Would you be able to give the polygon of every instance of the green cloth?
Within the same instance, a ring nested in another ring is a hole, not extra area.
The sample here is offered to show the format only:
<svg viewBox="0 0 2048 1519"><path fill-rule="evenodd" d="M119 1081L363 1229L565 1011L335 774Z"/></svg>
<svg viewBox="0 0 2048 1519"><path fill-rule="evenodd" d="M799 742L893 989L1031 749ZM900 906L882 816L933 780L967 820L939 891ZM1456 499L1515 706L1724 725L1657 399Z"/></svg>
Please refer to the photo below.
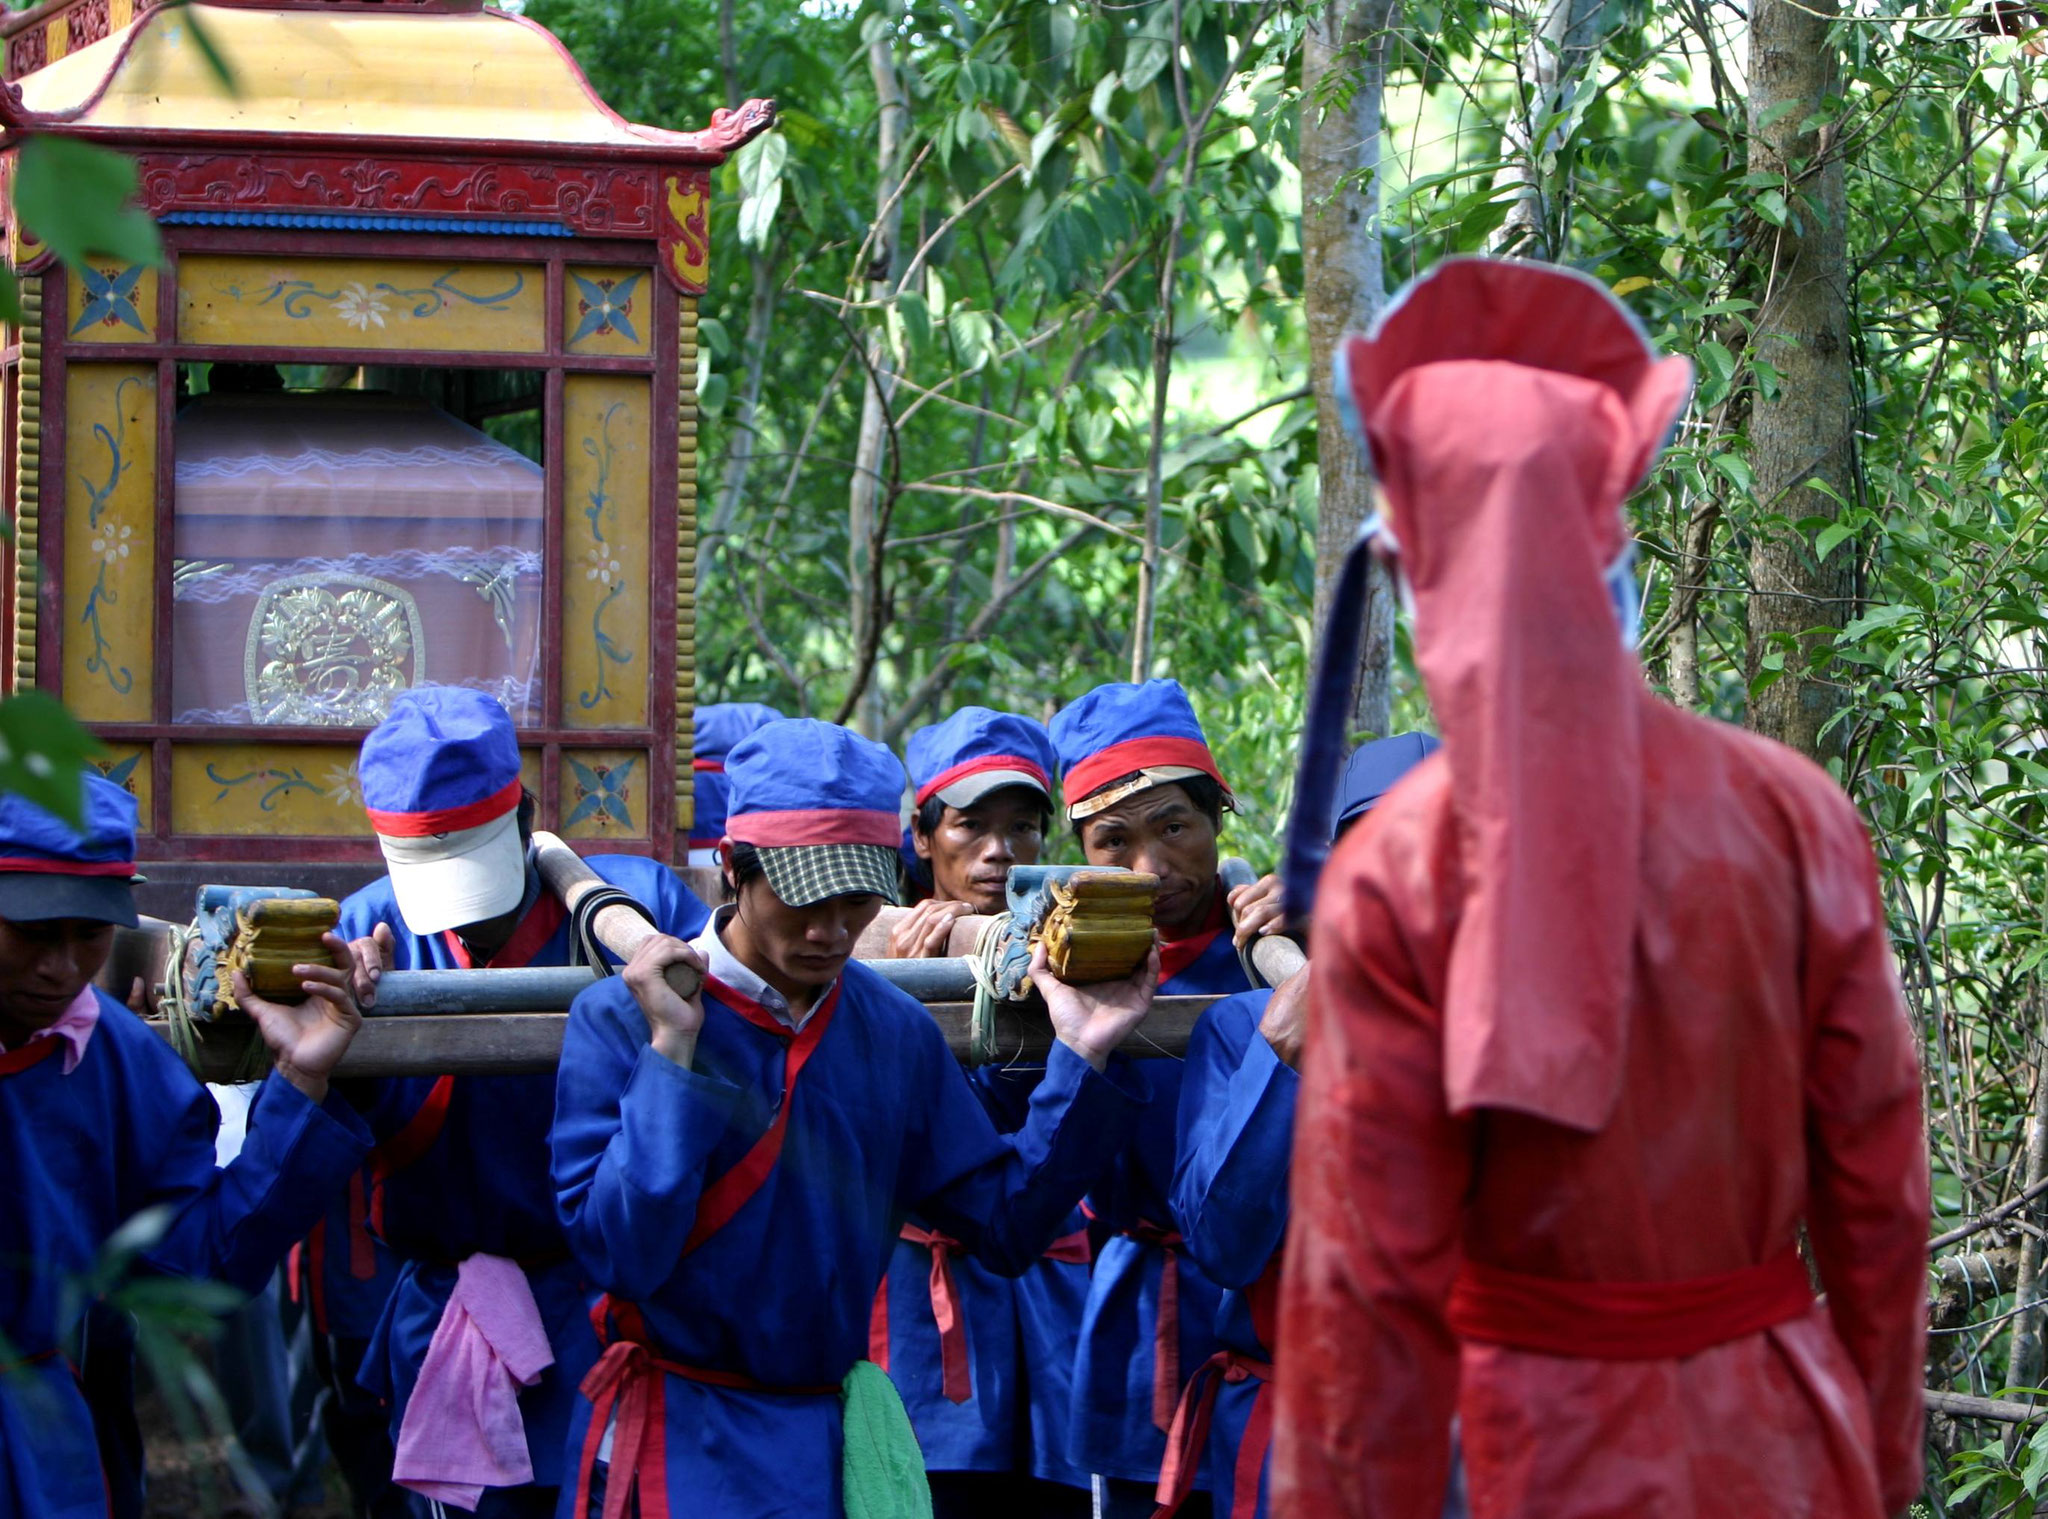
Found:
<svg viewBox="0 0 2048 1519"><path fill-rule="evenodd" d="M887 1374L869 1360L858 1361L842 1383L844 1440L842 1478L845 1519L931 1519L933 1509L922 1454L899 1394Z"/></svg>

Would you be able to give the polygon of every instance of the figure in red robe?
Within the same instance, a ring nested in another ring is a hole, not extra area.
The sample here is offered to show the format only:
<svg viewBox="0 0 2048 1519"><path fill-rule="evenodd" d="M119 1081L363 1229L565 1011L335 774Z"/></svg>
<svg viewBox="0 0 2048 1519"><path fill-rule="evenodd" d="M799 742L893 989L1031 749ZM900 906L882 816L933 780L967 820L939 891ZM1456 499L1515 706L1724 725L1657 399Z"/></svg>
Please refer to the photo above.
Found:
<svg viewBox="0 0 2048 1519"><path fill-rule="evenodd" d="M1458 1415L1474 1519L1753 1519L1760 1515L1861 1519L1901 1513L1920 1490L1927 1169L1914 1045L1896 978L1871 847L1856 812L1824 771L1777 743L1676 710L1649 693L1615 616L1634 611L1621 501L1645 474L1690 389L1685 361L1657 358L1627 312L1592 280L1536 264L1454 260L1418 282L1367 338L1347 342L1345 383L1372 450L1414 605L1416 654L1445 742L1335 854L1320 884L1282 1312L1273 1494L1276 1515L1435 1519ZM1824 1299L1817 1300L1798 1246L1803 1225Z"/></svg>

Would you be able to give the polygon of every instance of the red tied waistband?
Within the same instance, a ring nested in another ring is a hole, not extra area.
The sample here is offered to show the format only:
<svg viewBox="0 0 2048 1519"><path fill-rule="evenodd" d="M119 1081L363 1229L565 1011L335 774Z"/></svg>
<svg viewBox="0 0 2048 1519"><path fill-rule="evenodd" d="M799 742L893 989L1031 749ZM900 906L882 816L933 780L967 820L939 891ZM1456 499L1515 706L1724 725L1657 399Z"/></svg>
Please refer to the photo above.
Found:
<svg viewBox="0 0 2048 1519"><path fill-rule="evenodd" d="M1167 1437L1167 1449L1155 1495L1157 1506L1152 1519L1167 1519L1176 1514L1193 1489L1207 1444L1217 1392L1220 1385L1256 1379L1261 1385L1255 1395L1233 1474L1233 1514L1249 1516L1259 1511L1259 1486L1272 1433L1271 1364L1231 1350L1220 1351L1199 1367L1179 1399Z"/></svg>
<svg viewBox="0 0 2048 1519"><path fill-rule="evenodd" d="M952 1256L966 1254L963 1244L937 1231L927 1231L905 1223L898 1236L906 1242L928 1248L933 1255L929 1288L934 1320L940 1338L943 1395L958 1405L972 1398L971 1370L962 1309L950 1263ZM869 1360L886 1372L890 1365L889 1281L886 1274L877 1289L872 1305L869 1329ZM1086 1228L1056 1239L1044 1250L1042 1259L1069 1264L1088 1264L1092 1259L1092 1247Z"/></svg>
<svg viewBox="0 0 2048 1519"><path fill-rule="evenodd" d="M1600 1360L1680 1359L1803 1316L1815 1302L1807 1273L1795 1246L1764 1263L1713 1276L1670 1282L1581 1282L1530 1276L1467 1259L1454 1282L1448 1310L1451 1327L1461 1338L1554 1356Z"/></svg>
<svg viewBox="0 0 2048 1519"><path fill-rule="evenodd" d="M1162 1431L1169 1431L1176 1415L1181 1386L1178 1329L1178 1259L1184 1240L1179 1232L1140 1218L1133 1226L1117 1231L1138 1243L1162 1250L1162 1268L1155 1317L1152 1416L1154 1425Z"/></svg>
<svg viewBox="0 0 2048 1519"><path fill-rule="evenodd" d="M839 1384L770 1386L742 1373L688 1365L661 1357L652 1350L643 1316L634 1304L605 1295L591 1308L591 1321L605 1352L579 1385L592 1407L578 1465L575 1513L579 1519L590 1513L590 1493L598 1454L608 1427L613 1435L602 1519L671 1519L666 1474L665 1375L732 1389L799 1396L837 1396ZM612 1339L607 1328L615 1324L622 1338Z"/></svg>

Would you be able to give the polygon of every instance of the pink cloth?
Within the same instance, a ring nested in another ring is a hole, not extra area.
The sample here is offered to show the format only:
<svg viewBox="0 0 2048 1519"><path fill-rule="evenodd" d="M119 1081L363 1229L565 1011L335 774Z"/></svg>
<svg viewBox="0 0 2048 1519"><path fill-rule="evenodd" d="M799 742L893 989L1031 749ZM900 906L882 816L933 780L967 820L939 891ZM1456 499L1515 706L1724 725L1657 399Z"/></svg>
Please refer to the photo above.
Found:
<svg viewBox="0 0 2048 1519"><path fill-rule="evenodd" d="M486 1487L513 1487L532 1482L533 1470L517 1394L520 1387L533 1384L554 1359L525 1271L508 1258L477 1254L460 1262L457 1282L431 1341L399 1431L392 1476L397 1484L447 1505L474 1511Z"/></svg>
<svg viewBox="0 0 2048 1519"><path fill-rule="evenodd" d="M68 1046L63 1055L63 1072L69 1075L80 1062L99 1020L100 1010L92 985L86 985L55 1022L30 1034L24 1044L47 1038L61 1039Z"/></svg>

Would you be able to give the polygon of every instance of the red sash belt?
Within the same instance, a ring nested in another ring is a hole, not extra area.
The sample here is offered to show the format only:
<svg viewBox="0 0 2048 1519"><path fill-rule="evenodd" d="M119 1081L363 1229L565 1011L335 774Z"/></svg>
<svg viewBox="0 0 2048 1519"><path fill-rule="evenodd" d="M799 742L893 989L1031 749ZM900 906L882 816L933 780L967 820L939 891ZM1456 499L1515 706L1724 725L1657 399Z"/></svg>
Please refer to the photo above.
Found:
<svg viewBox="0 0 2048 1519"><path fill-rule="evenodd" d="M1141 1219L1133 1226L1119 1232L1139 1243L1161 1249L1163 1256L1159 1291L1155 1319L1152 1417L1155 1427L1169 1432L1175 1419L1181 1388L1178 1325L1178 1260L1183 1244L1181 1233Z"/></svg>
<svg viewBox="0 0 2048 1519"><path fill-rule="evenodd" d="M1177 1513L1193 1489L1207 1444L1217 1391L1223 1383L1259 1382L1233 1473L1233 1514L1250 1517L1258 1512L1259 1486L1272 1433L1271 1364L1228 1349L1214 1355L1196 1371L1178 1401L1167 1436L1167 1450L1155 1495L1158 1506L1152 1519L1167 1519Z"/></svg>
<svg viewBox="0 0 2048 1519"><path fill-rule="evenodd" d="M927 1231L906 1223L899 1234L901 1240L930 1249L932 1256L930 1291L934 1320L941 1341L942 1393L955 1404L965 1403L973 1396L964 1318L950 1259L966 1253L963 1244L937 1231ZM869 1359L886 1372L890 1363L888 1279L885 1274L873 1302L869 1330ZM1087 1231L1083 1229L1054 1240L1043 1253L1043 1259L1072 1264L1087 1264L1093 1256Z"/></svg>
<svg viewBox="0 0 2048 1519"><path fill-rule="evenodd" d="M33 1067L57 1052L63 1042L58 1036L49 1036L31 1040L12 1050L0 1050L0 1076L12 1075Z"/></svg>
<svg viewBox="0 0 2048 1519"><path fill-rule="evenodd" d="M1581 1282L1535 1277L1468 1260L1461 1266L1449 1303L1450 1325L1461 1338L1550 1355L1597 1360L1680 1359L1803 1316L1814 1306L1807 1272L1795 1246L1762 1264L1714 1276L1668 1282Z"/></svg>
<svg viewBox="0 0 2048 1519"><path fill-rule="evenodd" d="M591 1315L600 1343L611 1342L579 1387L593 1407L580 1454L574 1512L579 1518L590 1513L590 1489L606 1429L613 1433L602 1519L670 1519L666 1473L665 1374L725 1388L794 1396L837 1396L840 1384L770 1386L742 1373L691 1366L658 1356L650 1347L645 1321L635 1305L606 1296L598 1300ZM622 1338L611 1341L607 1325L616 1325Z"/></svg>

